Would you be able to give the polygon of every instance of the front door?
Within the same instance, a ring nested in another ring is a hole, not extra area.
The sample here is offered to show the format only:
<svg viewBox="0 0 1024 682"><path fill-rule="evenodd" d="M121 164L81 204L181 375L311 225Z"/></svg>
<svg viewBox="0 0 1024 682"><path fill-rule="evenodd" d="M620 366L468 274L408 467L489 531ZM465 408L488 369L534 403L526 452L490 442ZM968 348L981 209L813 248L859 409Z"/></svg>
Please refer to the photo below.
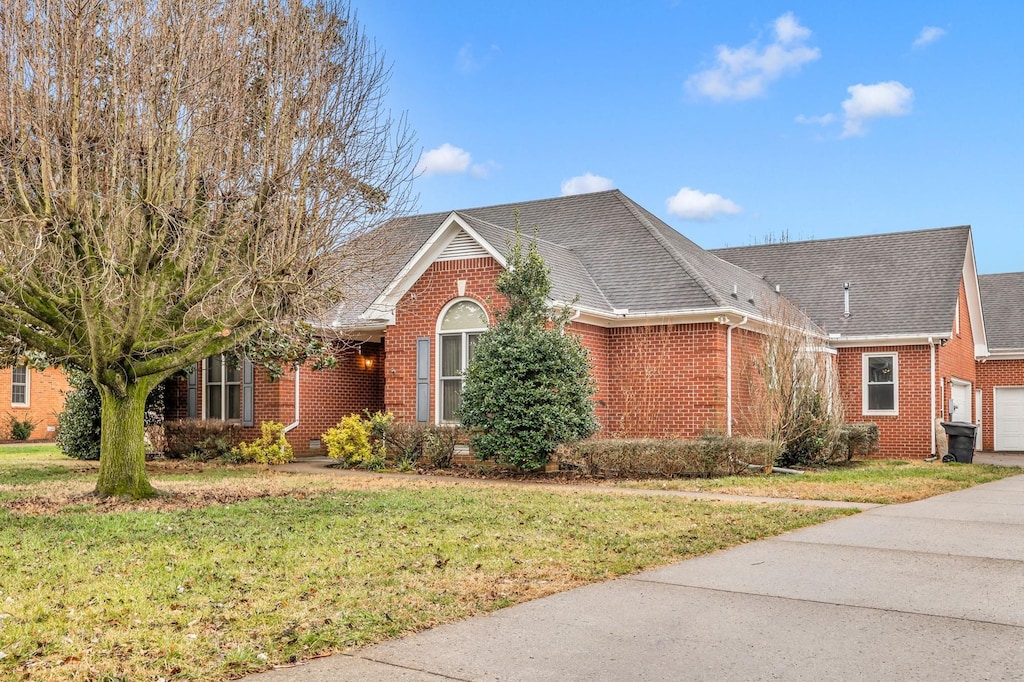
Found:
<svg viewBox="0 0 1024 682"><path fill-rule="evenodd" d="M950 421L955 422L971 422L972 406L972 396L971 384L954 379L952 385L949 414L950 412Z"/></svg>

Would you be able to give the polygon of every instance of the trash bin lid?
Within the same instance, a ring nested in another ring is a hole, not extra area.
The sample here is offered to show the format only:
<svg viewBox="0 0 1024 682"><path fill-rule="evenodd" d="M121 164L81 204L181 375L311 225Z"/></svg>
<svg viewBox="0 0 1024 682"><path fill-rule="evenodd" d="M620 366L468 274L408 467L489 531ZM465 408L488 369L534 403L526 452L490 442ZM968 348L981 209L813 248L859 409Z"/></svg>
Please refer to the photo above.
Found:
<svg viewBox="0 0 1024 682"><path fill-rule="evenodd" d="M940 422L947 435L956 436L973 436L977 429L977 425L969 422Z"/></svg>

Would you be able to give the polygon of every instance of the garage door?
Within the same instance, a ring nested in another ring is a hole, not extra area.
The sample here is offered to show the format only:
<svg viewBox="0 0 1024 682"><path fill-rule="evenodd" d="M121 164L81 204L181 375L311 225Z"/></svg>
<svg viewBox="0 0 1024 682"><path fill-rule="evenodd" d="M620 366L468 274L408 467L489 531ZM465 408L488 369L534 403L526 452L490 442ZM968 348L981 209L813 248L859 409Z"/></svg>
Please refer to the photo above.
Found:
<svg viewBox="0 0 1024 682"><path fill-rule="evenodd" d="M1001 451L1024 451L1024 387L1015 387L1011 388L994 388L995 449Z"/></svg>

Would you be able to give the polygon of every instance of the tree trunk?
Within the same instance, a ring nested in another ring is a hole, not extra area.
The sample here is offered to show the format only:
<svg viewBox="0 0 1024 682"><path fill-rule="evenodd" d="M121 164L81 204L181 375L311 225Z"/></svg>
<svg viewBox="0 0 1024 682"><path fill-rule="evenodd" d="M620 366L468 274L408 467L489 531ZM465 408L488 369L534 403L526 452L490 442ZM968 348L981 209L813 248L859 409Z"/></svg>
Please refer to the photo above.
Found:
<svg viewBox="0 0 1024 682"><path fill-rule="evenodd" d="M99 386L101 401L101 437L100 468L96 491L99 496L124 496L138 499L152 497L156 494L147 477L145 467L144 426L144 416L146 400L150 389L149 384L135 384L127 385L124 396L119 396L106 386Z"/></svg>

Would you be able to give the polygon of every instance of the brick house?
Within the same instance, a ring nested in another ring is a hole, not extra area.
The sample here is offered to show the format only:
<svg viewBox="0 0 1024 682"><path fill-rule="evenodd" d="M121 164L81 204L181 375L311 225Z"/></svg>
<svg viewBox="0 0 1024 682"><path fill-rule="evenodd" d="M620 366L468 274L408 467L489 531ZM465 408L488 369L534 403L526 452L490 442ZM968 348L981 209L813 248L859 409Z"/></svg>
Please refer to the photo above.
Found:
<svg viewBox="0 0 1024 682"><path fill-rule="evenodd" d="M0 439L9 440L11 436L8 426L9 419L12 417L20 421L30 421L35 425L28 440L50 440L55 439L58 425L57 416L63 409L64 398L69 386L64 374L59 368L51 368L41 371L22 366L0 369L0 393L4 402L0 417L3 421L0 425Z"/></svg>
<svg viewBox="0 0 1024 682"><path fill-rule="evenodd" d="M348 338L337 369L317 373L300 368L274 384L248 362L233 368L222 358L207 359L168 391L168 416L239 420L243 439L256 435L260 421L272 419L290 426L288 438L299 455L317 452L320 434L352 411L387 409L400 421L430 424L455 422L465 368L475 342L503 303L495 288L517 208L527 238L536 224L539 251L551 269L553 306L574 304L570 331L579 334L590 353L597 385L596 411L605 435L694 437L707 430L743 433L745 414L752 401L751 363L770 324L765 311L793 302L837 370L847 421L879 423L884 456L925 457L936 452L935 421L946 418L968 421L993 419L977 407L975 391L982 389L989 352L970 227L965 227L705 251L617 190L598 193L416 216L389 222L395 253L320 324ZM1024 386L1024 350L1020 350L1020 380Z"/></svg>

